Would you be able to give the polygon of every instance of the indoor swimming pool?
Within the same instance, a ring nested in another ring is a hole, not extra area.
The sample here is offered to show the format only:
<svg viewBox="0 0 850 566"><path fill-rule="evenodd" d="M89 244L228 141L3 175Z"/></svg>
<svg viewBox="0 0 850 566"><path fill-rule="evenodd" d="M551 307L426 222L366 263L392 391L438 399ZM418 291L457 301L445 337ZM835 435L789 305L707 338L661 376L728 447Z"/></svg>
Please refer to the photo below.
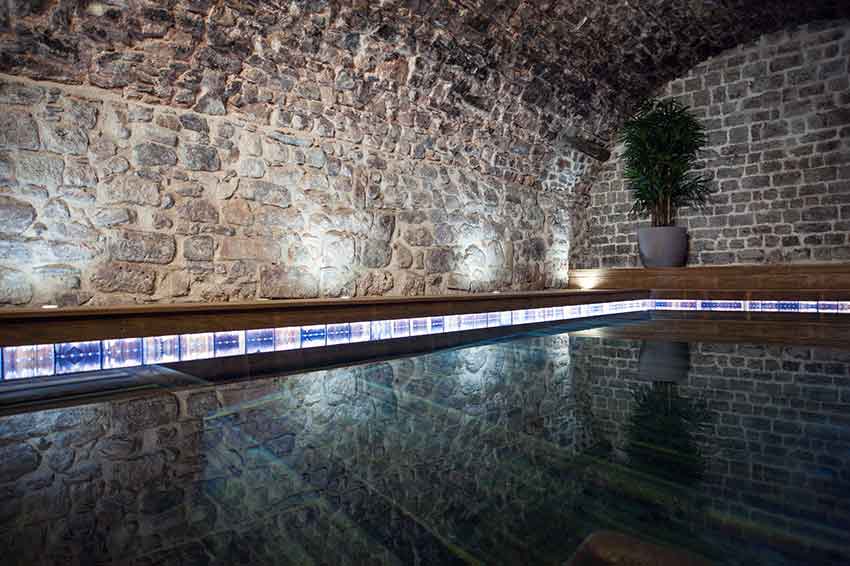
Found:
<svg viewBox="0 0 850 566"><path fill-rule="evenodd" d="M650 321L621 321L607 328L628 330L631 338L570 326L554 327L420 355L287 375L166 387L40 407L16 407L0 419L0 539L5 564L422 564L567 564L588 536L612 530L713 565L841 565L850 563L850 351L813 346L696 340L662 341L641 333Z"/></svg>

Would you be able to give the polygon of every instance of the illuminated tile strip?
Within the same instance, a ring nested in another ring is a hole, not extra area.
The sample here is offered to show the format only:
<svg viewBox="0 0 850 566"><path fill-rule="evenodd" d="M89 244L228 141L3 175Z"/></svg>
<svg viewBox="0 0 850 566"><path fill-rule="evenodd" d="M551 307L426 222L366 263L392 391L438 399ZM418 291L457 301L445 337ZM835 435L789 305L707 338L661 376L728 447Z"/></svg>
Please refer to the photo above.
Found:
<svg viewBox="0 0 850 566"><path fill-rule="evenodd" d="M780 312L850 314L850 301L803 301L781 300L755 301L721 300L654 300L650 299L494 312L303 326L80 342L9 347L2 348L2 380L13 380L91 371L216 358L266 352L302 349L500 327L506 327L627 313L653 311Z"/></svg>
<svg viewBox="0 0 850 566"><path fill-rule="evenodd" d="M646 310L679 311L705 311L728 312L786 312L836 314L850 314L850 301L807 301L785 300L760 300L750 301L728 300L678 300L671 299L649 301L650 307Z"/></svg>

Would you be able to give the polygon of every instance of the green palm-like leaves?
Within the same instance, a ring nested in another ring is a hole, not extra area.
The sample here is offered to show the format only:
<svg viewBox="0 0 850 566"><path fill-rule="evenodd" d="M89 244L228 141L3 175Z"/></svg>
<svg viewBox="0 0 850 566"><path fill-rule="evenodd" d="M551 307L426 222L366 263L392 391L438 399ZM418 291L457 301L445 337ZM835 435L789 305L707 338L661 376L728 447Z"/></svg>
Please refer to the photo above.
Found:
<svg viewBox="0 0 850 566"><path fill-rule="evenodd" d="M681 206L703 206L710 191L708 178L691 172L695 165L698 152L707 142L704 126L690 113L688 108L675 100L664 101L650 100L643 104L635 116L625 122L620 135L620 142L624 144L625 176L627 188L633 192L634 204L630 214L643 217L651 216L653 226L668 226L674 224L676 211Z"/></svg>

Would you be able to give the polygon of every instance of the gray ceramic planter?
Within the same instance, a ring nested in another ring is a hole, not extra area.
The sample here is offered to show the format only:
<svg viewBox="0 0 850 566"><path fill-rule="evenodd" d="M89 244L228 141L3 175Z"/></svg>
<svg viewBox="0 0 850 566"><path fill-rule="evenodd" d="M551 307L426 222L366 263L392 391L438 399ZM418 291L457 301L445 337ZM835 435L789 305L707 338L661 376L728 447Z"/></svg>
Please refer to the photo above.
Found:
<svg viewBox="0 0 850 566"><path fill-rule="evenodd" d="M687 264L688 245L687 232L685 227L670 226L672 227L650 227L638 229L638 240L640 256L643 265L648 268L663 267L681 267Z"/></svg>

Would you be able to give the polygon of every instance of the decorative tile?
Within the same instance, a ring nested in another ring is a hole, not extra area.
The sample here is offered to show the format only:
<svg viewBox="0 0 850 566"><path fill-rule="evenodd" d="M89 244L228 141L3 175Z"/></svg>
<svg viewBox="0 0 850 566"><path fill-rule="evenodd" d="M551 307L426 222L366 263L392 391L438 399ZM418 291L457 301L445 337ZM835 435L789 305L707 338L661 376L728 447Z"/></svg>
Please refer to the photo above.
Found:
<svg viewBox="0 0 850 566"><path fill-rule="evenodd" d="M604 314L604 304L588 304L586 305L581 305L581 309L580 311L582 317L591 317L600 316Z"/></svg>
<svg viewBox="0 0 850 566"><path fill-rule="evenodd" d="M429 317L423 317L419 318L414 318L410 319L410 336L419 336L429 334Z"/></svg>
<svg viewBox="0 0 850 566"><path fill-rule="evenodd" d="M384 340L392 338L392 321L386 320L382 320L380 321L371 321L371 340Z"/></svg>
<svg viewBox="0 0 850 566"><path fill-rule="evenodd" d="M711 311L728 311L726 312L744 311L745 308L744 301L730 301L726 300L714 301L706 300L708 301L700 301L699 306L700 310Z"/></svg>
<svg viewBox="0 0 850 566"><path fill-rule="evenodd" d="M180 357L181 361L185 361L215 358L215 333L197 333L195 334L185 334L180 336Z"/></svg>
<svg viewBox="0 0 850 566"><path fill-rule="evenodd" d="M180 335L171 335L169 336L148 337L143 339L144 361L144 365L172 363L180 360Z"/></svg>
<svg viewBox="0 0 850 566"><path fill-rule="evenodd" d="M800 306L799 311L809 313L814 313L818 312L818 303L815 301L798 301Z"/></svg>
<svg viewBox="0 0 850 566"><path fill-rule="evenodd" d="M302 338L301 326L295 326L293 327L283 327L275 328L275 351L283 351L297 349L301 348Z"/></svg>
<svg viewBox="0 0 850 566"><path fill-rule="evenodd" d="M6 347L2 349L2 355L3 379L10 380L40 377L54 375L54 346L51 344L41 345Z"/></svg>
<svg viewBox="0 0 850 566"><path fill-rule="evenodd" d="M818 304L818 311L821 312L831 314L850 314L850 301L820 301Z"/></svg>
<svg viewBox="0 0 850 566"><path fill-rule="evenodd" d="M54 345L55 371L56 375L100 370L102 361L101 358L101 341L85 341L83 342L73 342L57 344Z"/></svg>
<svg viewBox="0 0 850 566"><path fill-rule="evenodd" d="M818 311L822 313L839 313L839 303L835 301L820 301L818 304Z"/></svg>
<svg viewBox="0 0 850 566"><path fill-rule="evenodd" d="M581 305L571 305L565 308L566 313L565 319L571 319L579 318L582 316L582 312Z"/></svg>
<svg viewBox="0 0 850 566"><path fill-rule="evenodd" d="M443 317L444 323L444 331L445 333L460 331L461 329L461 323L459 315L447 315Z"/></svg>
<svg viewBox="0 0 850 566"><path fill-rule="evenodd" d="M275 329L268 329L245 330L245 353L249 354L267 352L271 352L275 350Z"/></svg>
<svg viewBox="0 0 850 566"><path fill-rule="evenodd" d="M699 310L699 302L692 300L654 300L652 308L655 310L665 310L680 311L678 310L694 311Z"/></svg>
<svg viewBox="0 0 850 566"><path fill-rule="evenodd" d="M232 331L228 332L215 332L215 357L225 357L242 355L246 353L245 338L245 331Z"/></svg>
<svg viewBox="0 0 850 566"><path fill-rule="evenodd" d="M437 334L445 332L445 322L444 317L440 316L434 317L429 317L429 334Z"/></svg>
<svg viewBox="0 0 850 566"><path fill-rule="evenodd" d="M392 338L404 338L410 336L410 323L409 319L396 319L392 321Z"/></svg>
<svg viewBox="0 0 850 566"><path fill-rule="evenodd" d="M487 327L498 327L503 326L501 317L501 313L497 312L491 312L487 314Z"/></svg>
<svg viewBox="0 0 850 566"><path fill-rule="evenodd" d="M358 322L350 323L351 341L353 343L365 342L371 340L371 323L367 321L365 322Z"/></svg>
<svg viewBox="0 0 850 566"><path fill-rule="evenodd" d="M324 346L326 345L327 332L326 325L313 325L309 326L301 326L301 348L310 348Z"/></svg>
<svg viewBox="0 0 850 566"><path fill-rule="evenodd" d="M141 338L130 338L130 339L102 340L103 356L103 369L109 369L141 366L143 363L143 342Z"/></svg>
<svg viewBox="0 0 850 566"><path fill-rule="evenodd" d="M349 323L341 323L337 324L327 324L327 345L346 344L351 342L351 328Z"/></svg>
<svg viewBox="0 0 850 566"><path fill-rule="evenodd" d="M460 316L460 330L471 330L476 328L476 321L475 314L465 314Z"/></svg>

